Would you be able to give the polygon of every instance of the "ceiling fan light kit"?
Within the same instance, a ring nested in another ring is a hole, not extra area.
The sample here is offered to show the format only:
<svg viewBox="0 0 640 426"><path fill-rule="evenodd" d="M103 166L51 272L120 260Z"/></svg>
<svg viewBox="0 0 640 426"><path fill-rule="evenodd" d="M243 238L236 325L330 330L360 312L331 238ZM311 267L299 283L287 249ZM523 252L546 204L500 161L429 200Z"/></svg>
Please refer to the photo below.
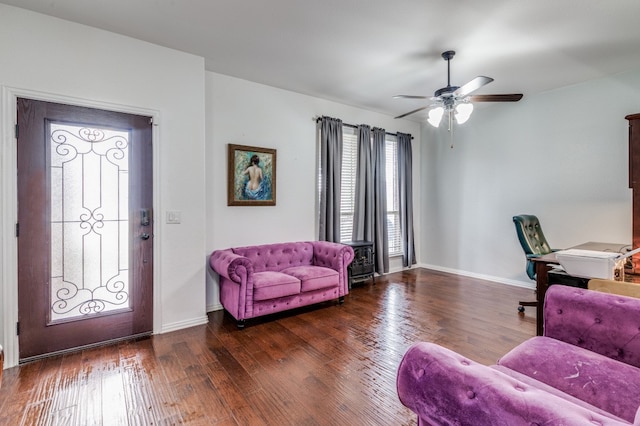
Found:
<svg viewBox="0 0 640 426"><path fill-rule="evenodd" d="M420 111L430 108L427 121L434 127L438 127L445 112L447 112L450 132L453 117L458 124L463 124L469 119L473 110L472 102L515 102L520 100L523 95L519 94L477 95L470 95L475 91L487 84L493 81L493 78L482 76L477 77L462 86L452 86L450 83L450 60L455 56L455 51L450 50L442 53L443 59L447 61L447 86L436 90L433 97L410 95L397 95L393 98L416 99L428 99L433 102L431 105L419 108L396 117L394 118L402 118Z"/></svg>
<svg viewBox="0 0 640 426"><path fill-rule="evenodd" d="M427 118L428 123L432 125L434 127L438 127L442 118L444 111L445 110L441 107L438 107L431 109L428 114L428 120Z"/></svg>
<svg viewBox="0 0 640 426"><path fill-rule="evenodd" d="M470 117L473 110L473 104L469 103L459 103L455 108L455 118L458 124L462 124L466 122Z"/></svg>

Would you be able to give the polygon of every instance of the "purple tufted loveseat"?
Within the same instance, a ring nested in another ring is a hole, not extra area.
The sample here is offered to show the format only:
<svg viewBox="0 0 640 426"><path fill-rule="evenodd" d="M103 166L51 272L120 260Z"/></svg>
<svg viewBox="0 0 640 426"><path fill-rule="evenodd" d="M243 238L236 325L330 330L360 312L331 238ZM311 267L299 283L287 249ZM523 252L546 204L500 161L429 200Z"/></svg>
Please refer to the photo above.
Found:
<svg viewBox="0 0 640 426"><path fill-rule="evenodd" d="M531 338L513 349L492 366L484 366L436 344L421 342L409 347L400 364L397 377L397 392L402 403L418 414L418 425L516 426L521 425L569 426L596 425L640 425L640 299L553 284L546 293L544 311L544 335Z"/></svg>
<svg viewBox="0 0 640 426"><path fill-rule="evenodd" d="M292 242L252 246L213 251L210 257L210 265L219 275L220 301L222 305L238 322L238 327L243 328L247 319L335 299L342 303L348 291L347 268L354 258L354 252L350 246L323 241Z"/></svg>

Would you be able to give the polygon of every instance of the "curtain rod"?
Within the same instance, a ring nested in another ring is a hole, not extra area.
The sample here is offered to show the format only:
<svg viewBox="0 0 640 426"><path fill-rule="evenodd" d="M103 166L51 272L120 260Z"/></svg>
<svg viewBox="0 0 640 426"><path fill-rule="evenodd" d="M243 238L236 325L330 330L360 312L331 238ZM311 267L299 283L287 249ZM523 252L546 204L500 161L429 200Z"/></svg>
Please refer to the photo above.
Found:
<svg viewBox="0 0 640 426"><path fill-rule="evenodd" d="M347 127L357 129L358 127L358 125L356 125L345 123L343 121L342 125ZM397 137L397 133L393 133L387 132L385 130L385 134L388 135L392 136ZM313 119L317 124L320 120L321 122L322 117L314 117ZM412 140L415 138L413 136L409 134L410 135Z"/></svg>

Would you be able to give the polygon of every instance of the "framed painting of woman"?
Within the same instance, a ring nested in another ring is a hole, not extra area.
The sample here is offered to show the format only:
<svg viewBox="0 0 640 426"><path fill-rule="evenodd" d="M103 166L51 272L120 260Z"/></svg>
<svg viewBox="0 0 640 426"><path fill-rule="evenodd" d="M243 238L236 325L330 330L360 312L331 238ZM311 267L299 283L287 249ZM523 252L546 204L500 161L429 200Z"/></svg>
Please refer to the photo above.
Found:
<svg viewBox="0 0 640 426"><path fill-rule="evenodd" d="M228 144L228 206L274 206L276 202L276 150L272 149L240 145Z"/></svg>

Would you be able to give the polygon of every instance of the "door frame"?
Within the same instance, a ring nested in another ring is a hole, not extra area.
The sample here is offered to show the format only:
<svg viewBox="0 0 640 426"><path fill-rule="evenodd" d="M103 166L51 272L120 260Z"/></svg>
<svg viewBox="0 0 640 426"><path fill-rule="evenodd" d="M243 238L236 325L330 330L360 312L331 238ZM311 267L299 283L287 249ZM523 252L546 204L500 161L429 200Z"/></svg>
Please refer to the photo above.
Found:
<svg viewBox="0 0 640 426"><path fill-rule="evenodd" d="M18 274L17 241L15 234L15 226L17 222L18 203L17 184L17 152L15 130L17 119L17 98L22 97L42 101L67 104L153 117L152 133L153 207L155 215L153 246L153 335L161 331L160 308L161 295L160 274L160 237L163 223L160 219L160 182L159 131L158 127L160 112L156 110L73 97L7 86L0 86L0 217L0 317L2 321L2 328L0 332L0 344L4 345L5 359L5 369L18 365L19 359L19 346L16 325L18 321Z"/></svg>

